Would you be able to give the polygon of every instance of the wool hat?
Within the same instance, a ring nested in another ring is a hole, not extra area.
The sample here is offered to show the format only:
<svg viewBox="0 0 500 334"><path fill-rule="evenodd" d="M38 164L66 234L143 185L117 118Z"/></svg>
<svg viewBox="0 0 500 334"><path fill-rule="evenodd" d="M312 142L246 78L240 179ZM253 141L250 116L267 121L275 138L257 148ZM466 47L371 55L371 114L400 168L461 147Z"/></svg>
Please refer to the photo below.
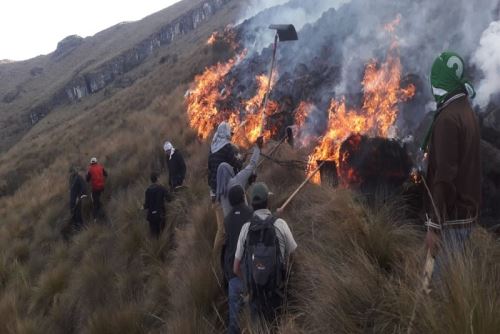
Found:
<svg viewBox="0 0 500 334"><path fill-rule="evenodd" d="M90 161L91 164L96 164L97 162L97 158L96 157L92 157Z"/></svg>

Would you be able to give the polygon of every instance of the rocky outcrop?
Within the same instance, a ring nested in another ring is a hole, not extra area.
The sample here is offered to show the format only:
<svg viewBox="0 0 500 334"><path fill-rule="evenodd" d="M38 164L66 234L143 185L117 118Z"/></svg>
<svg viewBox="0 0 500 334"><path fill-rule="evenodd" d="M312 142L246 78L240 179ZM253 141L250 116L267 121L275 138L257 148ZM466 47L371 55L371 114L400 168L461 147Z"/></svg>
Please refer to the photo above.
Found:
<svg viewBox="0 0 500 334"><path fill-rule="evenodd" d="M52 58L56 60L58 60L69 54L75 49L83 43L84 39L81 37L77 35L70 35L65 38L58 43L57 48L53 54L52 53Z"/></svg>
<svg viewBox="0 0 500 334"><path fill-rule="evenodd" d="M106 62L89 72L79 71L72 80L65 85L63 89L53 96L51 100L45 103L33 107L30 111L32 123L35 123L47 114L54 107L67 103L76 102L90 95L97 93L115 82L126 73L139 66L158 49L166 46L170 44L175 40L199 27L202 23L206 21L231 0L207 0L199 6L167 24L131 49ZM80 37L76 36L69 36L59 43L57 50L54 54L59 58L72 51L81 43Z"/></svg>

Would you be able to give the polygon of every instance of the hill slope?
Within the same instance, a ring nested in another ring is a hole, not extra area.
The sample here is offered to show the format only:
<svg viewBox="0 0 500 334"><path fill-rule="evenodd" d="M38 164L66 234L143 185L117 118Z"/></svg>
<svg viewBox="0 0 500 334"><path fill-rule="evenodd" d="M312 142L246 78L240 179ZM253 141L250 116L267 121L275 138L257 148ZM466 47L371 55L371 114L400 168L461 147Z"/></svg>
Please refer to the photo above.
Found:
<svg viewBox="0 0 500 334"><path fill-rule="evenodd" d="M205 45L210 33L237 19L241 2L232 0L196 29L187 33L129 72L133 79L128 87L112 87L73 103L57 106L24 135L10 143L11 147L0 159L0 333L219 333L225 330L226 298L211 251L215 232L215 219L207 196L205 174L207 143L200 141L187 125L184 97L189 82L208 65L226 58L229 54ZM276 325L278 333L405 333L417 294L423 257L421 222L406 220L406 207L395 198L394 203L378 202L369 206L363 198L348 191L308 185L284 214L299 244L289 283L289 297L282 320ZM500 331L497 308L500 303L500 268L498 262L500 247L491 235L481 230L473 238L471 252L452 261L453 271L446 267L443 274L451 278L439 285L418 311L415 333L495 333ZM186 155L189 168L188 189L168 204L168 231L175 231L174 239L166 232L159 241L150 240L140 207L150 170L161 169L161 144L167 137ZM107 220L90 225L69 242L64 242L60 232L68 218L67 170L70 165L84 166L94 154L104 163L110 174L104 200ZM274 191L273 208L302 181L304 171L268 162L258 176ZM300 154L284 147L277 156L277 160L300 159ZM186 0L173 9L189 8L199 2ZM16 102L21 106L32 105L27 95ZM268 333L270 328L260 328L255 333ZM141 38L155 33L146 29ZM111 52L102 58L113 58L117 53ZM102 33L111 35L119 26ZM168 10L152 18L165 17Z"/></svg>

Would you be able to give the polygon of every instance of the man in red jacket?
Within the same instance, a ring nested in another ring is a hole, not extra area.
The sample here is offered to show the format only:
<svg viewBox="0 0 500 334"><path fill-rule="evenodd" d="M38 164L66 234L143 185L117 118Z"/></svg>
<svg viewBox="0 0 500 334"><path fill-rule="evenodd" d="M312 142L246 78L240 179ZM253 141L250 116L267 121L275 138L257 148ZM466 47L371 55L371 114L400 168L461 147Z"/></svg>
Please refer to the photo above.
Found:
<svg viewBox="0 0 500 334"><path fill-rule="evenodd" d="M90 162L86 178L87 182L91 183L92 194L93 208L93 212L94 220L97 219L101 211L101 207L100 198L101 194L104 190L105 182L106 178L108 175L106 171L102 165L97 163L97 158L93 157Z"/></svg>

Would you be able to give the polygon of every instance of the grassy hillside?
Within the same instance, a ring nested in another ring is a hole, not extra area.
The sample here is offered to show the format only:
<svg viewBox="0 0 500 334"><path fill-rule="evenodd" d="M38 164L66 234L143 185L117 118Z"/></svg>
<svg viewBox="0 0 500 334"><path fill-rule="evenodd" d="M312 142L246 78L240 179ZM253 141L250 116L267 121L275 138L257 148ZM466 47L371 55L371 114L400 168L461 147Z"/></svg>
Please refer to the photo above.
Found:
<svg viewBox="0 0 500 334"><path fill-rule="evenodd" d="M97 96L78 104L56 110L40 123L8 152L0 157L0 188L6 192L0 199L0 333L221 333L225 328L227 305L218 267L211 253L216 225L207 194L206 163L208 144L200 141L187 125L183 96L193 76L213 61L225 57L204 45L211 31L230 22L236 13L235 5L231 5L200 29L167 48L164 54L179 54L178 62L160 64L157 58L149 60L152 71L126 89L113 91L103 100ZM281 333L405 333L417 294L423 258L423 233L417 221L407 221L400 198L368 206L364 199L348 191L331 189L310 185L298 196L285 213L299 246L291 271L286 312L278 324L265 324L262 328L247 332L268 333L273 326ZM419 307L415 333L500 333L498 310L500 303L500 246L488 232L480 230L474 235L470 252L454 260L451 270L445 269L445 279ZM166 232L158 242L148 238L144 214L139 210L150 170L160 169L161 145L168 137L187 156L189 188L168 205L168 230L176 232L172 240ZM104 222L89 225L69 242L63 240L60 232L68 218L68 167L73 164L84 166L92 155L99 157L110 173L104 204L108 219ZM303 171L266 162L258 178L268 183L275 194L272 204L275 209L302 180ZM278 155L280 159L301 159L300 154L284 146Z"/></svg>

